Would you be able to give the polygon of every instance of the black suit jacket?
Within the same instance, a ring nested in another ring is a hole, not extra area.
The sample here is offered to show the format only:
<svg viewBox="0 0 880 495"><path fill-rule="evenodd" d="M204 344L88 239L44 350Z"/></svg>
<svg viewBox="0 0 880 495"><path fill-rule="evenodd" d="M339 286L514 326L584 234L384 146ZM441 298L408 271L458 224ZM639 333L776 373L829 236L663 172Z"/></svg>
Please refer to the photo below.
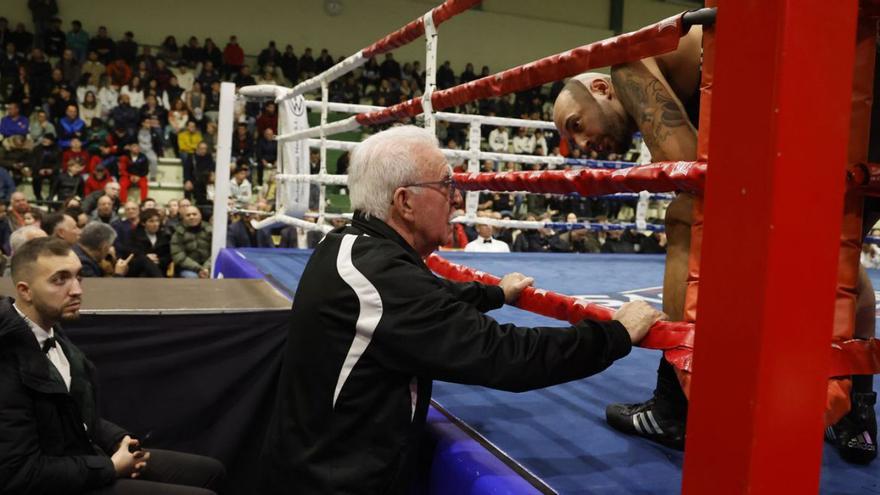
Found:
<svg viewBox="0 0 880 495"><path fill-rule="evenodd" d="M115 479L115 471L109 456L127 432L100 417L97 413L95 367L65 336L56 326L56 338L70 364L71 387L68 391L59 373L39 347L31 329L12 306L13 298L1 298L0 303L0 494L77 493L111 484Z"/></svg>

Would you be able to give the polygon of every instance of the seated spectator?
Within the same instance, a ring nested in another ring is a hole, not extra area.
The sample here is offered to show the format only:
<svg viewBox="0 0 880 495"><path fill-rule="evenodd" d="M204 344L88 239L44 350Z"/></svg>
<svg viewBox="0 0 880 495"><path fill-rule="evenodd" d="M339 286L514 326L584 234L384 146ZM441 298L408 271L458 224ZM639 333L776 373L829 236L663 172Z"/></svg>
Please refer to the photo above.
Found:
<svg viewBox="0 0 880 495"><path fill-rule="evenodd" d="M17 191L12 194L10 200L10 207L7 213L7 221L12 231L19 229L25 225L25 220L24 215L31 211L31 207L26 196L21 192Z"/></svg>
<svg viewBox="0 0 880 495"><path fill-rule="evenodd" d="M41 227L49 237L55 237L60 239L72 247L78 244L81 232L73 216L65 212L56 212L48 215L42 220Z"/></svg>
<svg viewBox="0 0 880 495"><path fill-rule="evenodd" d="M667 240L665 232L650 232L646 234L640 234L639 239L639 252L646 254L665 254L666 250Z"/></svg>
<svg viewBox="0 0 880 495"><path fill-rule="evenodd" d="M98 199L96 208L94 210L91 215L92 220L109 225L115 223L119 218L116 213L117 209L113 205L113 200L110 196L104 195Z"/></svg>
<svg viewBox="0 0 880 495"><path fill-rule="evenodd" d="M136 133L132 133L129 129L119 126L115 126L113 130L108 136L106 140L109 146L109 155L101 161L106 165L108 170L114 177L119 178L119 159L129 153L132 145L138 143Z"/></svg>
<svg viewBox="0 0 880 495"><path fill-rule="evenodd" d="M15 231L10 235L9 244L11 255L13 255L17 252L28 242L34 239L48 237L44 230L38 226L25 226ZM4 274L5 277L11 274Z"/></svg>
<svg viewBox="0 0 880 495"><path fill-rule="evenodd" d="M107 139L110 134L105 122L102 118L95 117L86 131L85 148L88 153L92 156L96 155L100 153L100 147L108 144Z"/></svg>
<svg viewBox="0 0 880 495"><path fill-rule="evenodd" d="M69 49L73 50L78 60L82 61L85 60L88 52L88 44L89 38L88 33L83 30L81 22L78 20L71 21L71 30L66 33L66 44Z"/></svg>
<svg viewBox="0 0 880 495"><path fill-rule="evenodd" d="M533 154L535 149L536 143L534 135L529 135L526 128L522 127L517 129L517 133L512 140L513 149L513 153L520 154Z"/></svg>
<svg viewBox="0 0 880 495"><path fill-rule="evenodd" d="M145 104L145 98L144 85L142 79L138 76L132 76L129 82L121 85L120 96L124 95L128 96L131 107L138 110Z"/></svg>
<svg viewBox="0 0 880 495"><path fill-rule="evenodd" d="M7 212L8 203L4 201L0 201L0 258L5 262L7 257L11 255L10 248L10 237L12 233L12 230L8 221ZM0 268L0 273L3 273L4 269Z"/></svg>
<svg viewBox="0 0 880 495"><path fill-rule="evenodd" d="M177 135L177 140L180 159L184 162L195 152L202 140L202 135L194 121L188 121L186 125L186 129Z"/></svg>
<svg viewBox="0 0 880 495"><path fill-rule="evenodd" d="M158 172L158 157L157 150L162 153L162 130L157 119L145 119L141 124L137 137L141 152L146 156L149 164L149 174L150 180L155 180Z"/></svg>
<svg viewBox="0 0 880 495"><path fill-rule="evenodd" d="M170 235L162 228L160 211L152 208L142 210L137 228L132 235L129 250L135 254L128 273L128 277L164 277L167 272L171 262Z"/></svg>
<svg viewBox="0 0 880 495"><path fill-rule="evenodd" d="M100 87L101 76L106 76L106 66L99 60L99 54L95 51L90 51L88 54L88 58L83 65L81 70L83 75L89 75L89 84Z"/></svg>
<svg viewBox="0 0 880 495"><path fill-rule="evenodd" d="M32 148L25 137L19 135L5 139L0 147L0 166L8 171L12 176L16 183L20 183L23 177L29 177L31 172L30 166Z"/></svg>
<svg viewBox="0 0 880 495"><path fill-rule="evenodd" d="M39 143L44 135L48 134L57 135L55 126L49 119L47 114L43 109L36 111L37 118L29 125L29 137L33 143Z"/></svg>
<svg viewBox="0 0 880 495"><path fill-rule="evenodd" d="M97 52L98 56L102 63L106 64L115 59L116 55L116 43L109 37L107 29L105 26L100 26L98 30L98 34L89 40L89 50Z"/></svg>
<svg viewBox="0 0 880 495"><path fill-rule="evenodd" d="M587 229L572 229L560 233L554 236L550 240L550 250L554 252L568 252L591 253L599 253L601 249L597 234Z"/></svg>
<svg viewBox="0 0 880 495"><path fill-rule="evenodd" d="M193 118L194 121L201 123L204 121L207 99L205 93L203 93L201 83L196 82L191 85L191 90L187 91L184 95L186 105Z"/></svg>
<svg viewBox="0 0 880 495"><path fill-rule="evenodd" d="M82 177L82 173L84 168L83 164L77 156L69 161L67 170L63 171L56 175L51 188L50 199L58 201L65 201L72 197L84 198L84 181Z"/></svg>
<svg viewBox="0 0 880 495"><path fill-rule="evenodd" d="M124 217L111 222L111 226L117 234L114 245L116 255L120 257L126 257L131 251L130 245L133 234L139 223L140 219L140 206L134 201L128 201L124 204L123 211Z"/></svg>
<svg viewBox="0 0 880 495"><path fill-rule="evenodd" d="M203 48L199 44L198 38L194 36L191 36L186 45L181 48L181 61L191 65L194 67L205 62L205 53Z"/></svg>
<svg viewBox="0 0 880 495"><path fill-rule="evenodd" d="M515 237L513 248L513 252L546 252L550 250L550 240L554 234L553 229L540 228L542 229L523 229L519 235ZM535 215L527 215L527 221L537 221Z"/></svg>
<svg viewBox="0 0 880 495"><path fill-rule="evenodd" d="M160 46L159 57L175 65L180 60L181 52L174 36L167 36Z"/></svg>
<svg viewBox="0 0 880 495"><path fill-rule="evenodd" d="M180 86L176 76L175 76L169 72L170 76L169 77L166 85L162 86L167 94L168 101L170 102L178 99L183 100L184 98L185 90ZM159 80L157 77L157 81ZM161 66L161 59L160 64Z"/></svg>
<svg viewBox="0 0 880 495"><path fill-rule="evenodd" d="M257 230L250 221L255 218L251 215L236 215L228 227L226 248L241 248L252 247L267 248L274 247L270 234L267 229Z"/></svg>
<svg viewBox="0 0 880 495"><path fill-rule="evenodd" d="M0 121L0 135L4 139L9 137L18 135L27 137L29 130L29 119L25 116L20 114L20 108L18 104L13 102L7 105L7 114Z"/></svg>
<svg viewBox="0 0 880 495"><path fill-rule="evenodd" d="M117 43L117 57L125 62L129 66L134 66L137 58L138 44L134 39L134 34L130 30L124 33L124 38Z"/></svg>
<svg viewBox="0 0 880 495"><path fill-rule="evenodd" d="M13 193L16 192L16 184L11 174L4 168L0 167L0 202L5 203L9 201Z"/></svg>
<svg viewBox="0 0 880 495"><path fill-rule="evenodd" d="M509 137L507 127L497 127L489 133L488 143L491 151L499 153L508 153Z"/></svg>
<svg viewBox="0 0 880 495"><path fill-rule="evenodd" d="M113 255L113 244L117 235L112 227L102 222L91 222L82 229L79 243L72 248L82 264L81 277L126 276L130 259L116 259Z"/></svg>
<svg viewBox="0 0 880 495"><path fill-rule="evenodd" d="M148 186L149 162L146 156L140 152L140 144L134 143L129 146L129 152L121 157L119 162L120 174L120 198L122 202L126 202L128 195L128 191L131 186L136 184L139 189L141 201L145 200L148 195Z"/></svg>
<svg viewBox="0 0 880 495"><path fill-rule="evenodd" d="M254 155L254 141L252 133L248 129L247 124L239 123L236 127L235 134L233 135L232 150L232 155L233 159L243 158L252 159Z"/></svg>
<svg viewBox="0 0 880 495"><path fill-rule="evenodd" d="M98 191L103 191L107 184L112 181L112 178L103 164L98 163L90 173L89 173L84 185L83 198L88 197Z"/></svg>
<svg viewBox="0 0 880 495"><path fill-rule="evenodd" d="M43 201L42 187L47 181L50 186L59 172L61 167L61 155L60 150L55 142L55 136L51 134L45 134L39 145L35 147L32 153L31 169L32 171L32 183L35 199L39 202Z"/></svg>
<svg viewBox="0 0 880 495"><path fill-rule="evenodd" d="M208 184L212 182L215 167L215 163L212 156L208 151L206 143L202 142L198 144L195 153L189 156L183 165L184 187L187 197L194 200L196 206L208 204L208 193L207 195Z"/></svg>
<svg viewBox="0 0 880 495"><path fill-rule="evenodd" d="M220 82L221 78L220 74L215 65L211 60L205 60L205 61L199 74L196 79L202 86L203 90L211 87L214 82Z"/></svg>
<svg viewBox="0 0 880 495"><path fill-rule="evenodd" d="M259 116L257 117L256 122L257 131L259 135L263 135L266 128L272 128L273 133L277 133L278 120L277 107L274 102L267 102Z"/></svg>
<svg viewBox="0 0 880 495"><path fill-rule="evenodd" d="M120 188L118 183L112 181L108 181L101 190L97 190L92 192L85 197L82 202L82 209L87 213L91 214L97 206L98 201L101 197L106 195L110 198L112 203L111 207L114 211L118 210L120 204L119 202Z"/></svg>
<svg viewBox="0 0 880 495"><path fill-rule="evenodd" d="M252 195L252 186L250 182L247 178L249 174L249 168L246 161L239 160L239 162L230 181L230 198L234 200L238 204L246 205L250 202Z"/></svg>
<svg viewBox="0 0 880 495"><path fill-rule="evenodd" d="M264 173L266 169L273 169L277 160L278 143L275 139L274 131L270 128L266 128L257 142L256 149L257 175L256 180L256 184L262 186L264 182ZM344 173L337 169L338 174Z"/></svg>
<svg viewBox="0 0 880 495"><path fill-rule="evenodd" d="M99 83L96 95L99 106L101 110L101 118L105 120L109 119L112 111L117 107L119 100L119 86L111 84L108 75L103 75L98 79Z"/></svg>
<svg viewBox="0 0 880 495"><path fill-rule="evenodd" d="M89 164L91 159L87 151L84 150L82 146L82 142L79 137L75 137L70 140L70 146L62 153L61 164L61 171L66 171L70 161L75 159L85 166Z"/></svg>
<svg viewBox="0 0 880 495"><path fill-rule="evenodd" d="M470 242L465 246L464 250L468 252L486 252L505 253L510 252L509 246L504 242L494 238L492 226L484 224L477 224L476 228L478 235L476 239Z"/></svg>
<svg viewBox="0 0 880 495"><path fill-rule="evenodd" d="M177 226L171 240L171 253L177 275L183 278L209 278L211 262L211 244L212 230L210 225L202 220L202 216L200 210L194 206L189 206L182 210L183 218L181 224Z"/></svg>
<svg viewBox="0 0 880 495"><path fill-rule="evenodd" d="M110 111L109 117L114 128L124 129L129 134L135 134L139 125L139 119L140 115L139 110L131 106L129 94L120 94L118 101L118 105Z"/></svg>
<svg viewBox="0 0 880 495"><path fill-rule="evenodd" d="M601 252L606 253L635 253L635 244L632 240L632 234L628 231L625 233L621 231L608 231L604 243L602 243Z"/></svg>
<svg viewBox="0 0 880 495"><path fill-rule="evenodd" d="M233 35L229 40L223 51L223 58L224 70L227 76L238 73L244 64L244 54L243 49L238 45L237 36Z"/></svg>
<svg viewBox="0 0 880 495"><path fill-rule="evenodd" d="M127 85L132 78L132 70L123 58L119 58L106 67L106 72L110 80L111 84L121 87Z"/></svg>
<svg viewBox="0 0 880 495"><path fill-rule="evenodd" d="M180 204L185 202L187 206L191 205L189 201L185 199L180 200L176 199L171 199L166 205L166 213L163 224L163 228L170 236L174 231L176 227L180 222L180 207L184 205Z"/></svg>

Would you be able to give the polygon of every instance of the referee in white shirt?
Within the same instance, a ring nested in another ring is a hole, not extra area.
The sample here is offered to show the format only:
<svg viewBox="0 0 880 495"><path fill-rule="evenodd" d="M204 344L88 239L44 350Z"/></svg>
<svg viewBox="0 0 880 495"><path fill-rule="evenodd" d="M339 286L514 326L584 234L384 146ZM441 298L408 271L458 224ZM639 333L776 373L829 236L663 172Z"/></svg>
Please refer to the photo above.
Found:
<svg viewBox="0 0 880 495"><path fill-rule="evenodd" d="M483 224L478 224L476 228L478 235L476 239L470 242L465 246L464 250L468 252L480 252L509 253L510 249L507 243L493 238L492 233L493 227Z"/></svg>

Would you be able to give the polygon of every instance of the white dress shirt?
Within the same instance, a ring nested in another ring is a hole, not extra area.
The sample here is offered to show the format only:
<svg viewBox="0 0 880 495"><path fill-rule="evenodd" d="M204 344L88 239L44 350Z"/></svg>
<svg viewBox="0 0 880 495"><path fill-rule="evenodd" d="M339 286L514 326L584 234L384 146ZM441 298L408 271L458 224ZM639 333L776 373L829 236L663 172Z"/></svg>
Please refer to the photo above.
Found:
<svg viewBox="0 0 880 495"><path fill-rule="evenodd" d="M470 242L465 246L464 251L469 252L484 252L505 253L510 252L508 244L503 241L498 240L491 237L489 238L483 238L478 236L475 240Z"/></svg>
<svg viewBox="0 0 880 495"><path fill-rule="evenodd" d="M61 348L59 343L55 343L57 344L46 352L46 356L59 372L69 392L70 391L71 379L70 365L68 360ZM31 320L14 305L12 305L29 326L37 340L39 346L41 350L47 339L51 337L54 338L54 331L50 328L48 332Z"/></svg>

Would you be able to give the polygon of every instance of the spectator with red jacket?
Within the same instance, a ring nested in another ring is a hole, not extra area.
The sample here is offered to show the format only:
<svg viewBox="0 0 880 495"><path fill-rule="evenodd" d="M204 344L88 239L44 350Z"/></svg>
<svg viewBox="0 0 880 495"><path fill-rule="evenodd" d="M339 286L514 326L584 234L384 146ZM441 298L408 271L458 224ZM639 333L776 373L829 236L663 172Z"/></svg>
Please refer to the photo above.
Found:
<svg viewBox="0 0 880 495"><path fill-rule="evenodd" d="M244 53L237 40L237 36L233 35L224 49L223 54L223 61L225 70L227 75L238 73L241 68L244 64Z"/></svg>
<svg viewBox="0 0 880 495"><path fill-rule="evenodd" d="M129 148L129 152L121 157L119 162L120 174L120 198L122 202L126 202L129 188L135 184L140 188L140 201L142 202L148 197L148 187L149 161L146 156L141 151L138 143L132 143Z"/></svg>
<svg viewBox="0 0 880 495"><path fill-rule="evenodd" d="M84 166L88 166L90 164L91 158L88 152L82 149L82 141L78 138L74 138L70 140L70 147L62 153L62 172L66 172L68 169L68 165L70 161L76 159Z"/></svg>
<svg viewBox="0 0 880 495"><path fill-rule="evenodd" d="M99 162L98 161L89 173L89 175L85 182L84 191L84 197L88 196L97 191L103 191L106 184L112 181L112 178L108 172L105 165Z"/></svg>

